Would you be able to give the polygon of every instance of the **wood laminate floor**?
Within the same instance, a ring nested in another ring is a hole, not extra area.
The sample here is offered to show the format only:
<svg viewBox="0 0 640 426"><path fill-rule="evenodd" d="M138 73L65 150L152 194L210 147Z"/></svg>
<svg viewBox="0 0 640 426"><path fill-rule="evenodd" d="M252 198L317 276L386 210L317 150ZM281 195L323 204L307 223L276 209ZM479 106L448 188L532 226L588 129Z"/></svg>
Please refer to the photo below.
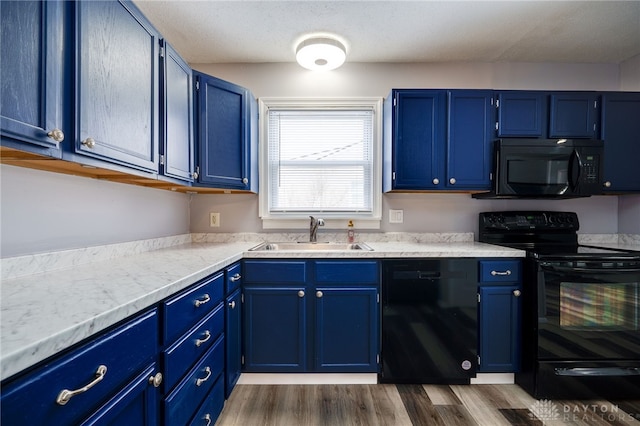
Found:
<svg viewBox="0 0 640 426"><path fill-rule="evenodd" d="M624 401L537 401L516 385L470 385L466 386L424 385L367 384L361 385L237 385L216 424L220 426L312 426L319 425L344 426L361 425L365 426L386 425L410 426L435 425L480 425L484 426L515 425L640 425L640 400Z"/></svg>

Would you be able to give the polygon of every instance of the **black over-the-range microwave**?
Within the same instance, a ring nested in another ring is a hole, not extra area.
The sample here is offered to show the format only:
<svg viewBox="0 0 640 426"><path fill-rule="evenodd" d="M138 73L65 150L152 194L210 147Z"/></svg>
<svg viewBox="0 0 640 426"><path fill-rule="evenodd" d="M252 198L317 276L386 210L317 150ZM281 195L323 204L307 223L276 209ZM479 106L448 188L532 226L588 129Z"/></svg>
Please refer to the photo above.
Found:
<svg viewBox="0 0 640 426"><path fill-rule="evenodd" d="M492 188L491 193L474 194L474 198L562 198L585 197L602 193L603 140L561 139L508 139L495 140L494 145Z"/></svg>

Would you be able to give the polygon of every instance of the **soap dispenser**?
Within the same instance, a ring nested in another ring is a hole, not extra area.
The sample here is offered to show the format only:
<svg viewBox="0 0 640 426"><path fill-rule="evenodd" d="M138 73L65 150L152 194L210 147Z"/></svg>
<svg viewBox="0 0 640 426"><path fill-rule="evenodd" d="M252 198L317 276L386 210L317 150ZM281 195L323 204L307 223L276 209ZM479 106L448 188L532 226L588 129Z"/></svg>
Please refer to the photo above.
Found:
<svg viewBox="0 0 640 426"><path fill-rule="evenodd" d="M355 235L354 229L354 225L352 220L349 220L348 224L348 228L347 237L348 243L354 243Z"/></svg>

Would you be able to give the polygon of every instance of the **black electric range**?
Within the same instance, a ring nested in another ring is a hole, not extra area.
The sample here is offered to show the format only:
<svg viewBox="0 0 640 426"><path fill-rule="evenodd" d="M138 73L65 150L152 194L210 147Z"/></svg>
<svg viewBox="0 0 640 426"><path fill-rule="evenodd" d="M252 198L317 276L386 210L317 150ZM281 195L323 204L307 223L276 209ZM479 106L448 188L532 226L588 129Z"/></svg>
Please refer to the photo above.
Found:
<svg viewBox="0 0 640 426"><path fill-rule="evenodd" d="M478 241L526 250L523 272L521 337L522 351L521 370L515 374L515 382L537 398L570 398L579 399L602 398L640 399L640 252L578 244L579 221L576 213L545 211L506 211L480 213Z"/></svg>

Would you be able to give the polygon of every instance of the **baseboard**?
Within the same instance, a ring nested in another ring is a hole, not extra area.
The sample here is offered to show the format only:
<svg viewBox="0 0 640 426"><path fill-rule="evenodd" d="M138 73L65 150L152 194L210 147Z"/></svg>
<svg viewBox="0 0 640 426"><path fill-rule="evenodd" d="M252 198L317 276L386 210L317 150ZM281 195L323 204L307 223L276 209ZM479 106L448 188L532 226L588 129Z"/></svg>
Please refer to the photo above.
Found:
<svg viewBox="0 0 640 426"><path fill-rule="evenodd" d="M299 374L295 373L242 373L237 384L267 385L304 384L377 384L377 373L371 373L303 373Z"/></svg>
<svg viewBox="0 0 640 426"><path fill-rule="evenodd" d="M514 373L478 373L476 378L471 378L471 384L514 384Z"/></svg>

